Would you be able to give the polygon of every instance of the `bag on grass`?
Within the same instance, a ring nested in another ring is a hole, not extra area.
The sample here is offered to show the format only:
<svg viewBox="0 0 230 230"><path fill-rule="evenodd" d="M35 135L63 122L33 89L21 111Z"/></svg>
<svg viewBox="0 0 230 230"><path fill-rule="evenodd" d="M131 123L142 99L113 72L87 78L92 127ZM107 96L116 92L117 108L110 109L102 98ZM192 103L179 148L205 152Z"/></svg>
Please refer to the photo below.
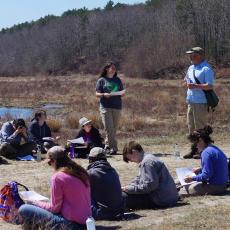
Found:
<svg viewBox="0 0 230 230"><path fill-rule="evenodd" d="M24 204L23 200L20 197L18 191L18 185L22 186L27 192L28 190L29 189L25 186L17 182L13 181L11 182L10 182L6 185L0 190L0 220L3 220L10 223L16 224L20 224L20 220L18 212L19 207L23 204Z"/></svg>

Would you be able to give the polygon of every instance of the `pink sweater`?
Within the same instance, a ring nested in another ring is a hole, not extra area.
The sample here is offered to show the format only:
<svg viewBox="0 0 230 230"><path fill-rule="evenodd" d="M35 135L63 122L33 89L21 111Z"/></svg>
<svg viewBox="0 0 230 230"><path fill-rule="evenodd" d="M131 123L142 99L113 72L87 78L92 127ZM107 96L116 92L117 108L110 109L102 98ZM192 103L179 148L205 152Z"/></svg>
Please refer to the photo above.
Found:
<svg viewBox="0 0 230 230"><path fill-rule="evenodd" d="M81 224L85 224L88 217L91 216L91 205L90 190L90 186L86 187L79 179L75 177L62 172L57 172L52 176L51 183L52 183L51 188L51 202L36 202L35 205L39 207L49 211L53 213L61 214L67 220L76 222Z"/></svg>

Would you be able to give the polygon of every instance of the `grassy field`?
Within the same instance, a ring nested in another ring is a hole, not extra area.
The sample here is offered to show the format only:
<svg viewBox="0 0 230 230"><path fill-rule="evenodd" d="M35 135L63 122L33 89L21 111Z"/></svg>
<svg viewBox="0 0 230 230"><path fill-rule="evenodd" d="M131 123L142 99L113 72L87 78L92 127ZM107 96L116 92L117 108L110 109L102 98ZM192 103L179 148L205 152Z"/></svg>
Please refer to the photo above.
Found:
<svg viewBox="0 0 230 230"><path fill-rule="evenodd" d="M177 160L172 156L174 144L179 143L181 155L186 154L190 148L185 136L187 129L185 122L186 105L184 99L185 91L180 84L180 80L147 80L126 78L121 76L127 89L127 95L124 100L123 114L118 135L119 141L119 147L121 151L125 142L133 139L139 141L143 146L145 150L157 155L168 167L174 178L176 179L175 168L185 166L199 166L199 160ZM32 107L36 107L44 103L59 103L65 106L56 114L52 114L51 118L59 123L60 127L55 135L61 135L62 139L60 143L64 144L68 138L74 137L77 127L77 119L84 115L92 119L96 125L101 126L98 108L98 102L94 95L95 82L97 78L93 76L85 76L75 75L73 76L51 77L35 77L1 78L0 91L0 100L2 105ZM210 196L191 198L186 198L173 208L158 210L147 210L135 211L136 218L128 221L101 221L97 222L98 229L137 229L141 230L154 229L160 230L177 229L230 229L229 219L230 215L230 190L225 196ZM49 195L49 180L52 173L51 169L45 163L9 161L9 165L0 165L0 187L11 180L15 180L44 195ZM229 131L230 111L230 81L224 72L217 79L216 89L221 98L220 104L214 114L213 120L210 113L210 118L214 123L214 139L216 144L224 150L230 158ZM109 162L118 170L122 184L126 184L137 174L138 168L135 164L123 162L121 155L109 158ZM0 221L0 230L15 229L21 228ZM87 160L75 160L86 168Z"/></svg>

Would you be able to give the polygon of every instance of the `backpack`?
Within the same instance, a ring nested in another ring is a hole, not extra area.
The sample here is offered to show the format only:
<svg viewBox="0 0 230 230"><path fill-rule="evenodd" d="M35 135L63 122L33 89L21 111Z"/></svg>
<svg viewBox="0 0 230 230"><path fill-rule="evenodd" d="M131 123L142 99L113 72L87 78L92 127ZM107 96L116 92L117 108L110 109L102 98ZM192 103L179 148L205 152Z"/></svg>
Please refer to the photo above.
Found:
<svg viewBox="0 0 230 230"><path fill-rule="evenodd" d="M11 181L0 190L0 220L3 220L10 223L16 224L20 224L20 219L18 211L19 207L23 204L24 204L23 200L20 197L18 191L18 185L22 186L27 192L28 190L29 189L25 186L17 182L13 181Z"/></svg>

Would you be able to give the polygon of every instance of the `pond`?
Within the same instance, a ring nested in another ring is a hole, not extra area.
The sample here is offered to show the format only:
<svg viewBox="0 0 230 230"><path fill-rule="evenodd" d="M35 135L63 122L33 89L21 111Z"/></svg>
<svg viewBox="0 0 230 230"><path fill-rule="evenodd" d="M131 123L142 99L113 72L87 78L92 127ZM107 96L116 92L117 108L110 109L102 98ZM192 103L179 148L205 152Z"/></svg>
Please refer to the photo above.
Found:
<svg viewBox="0 0 230 230"><path fill-rule="evenodd" d="M30 108L12 107L0 107L0 117L9 117L9 119L14 118L20 118L27 119L32 117L34 113L35 110L40 109L45 109L49 115L53 113L59 109L63 108L64 106L61 104L45 104L38 108L34 109Z"/></svg>

